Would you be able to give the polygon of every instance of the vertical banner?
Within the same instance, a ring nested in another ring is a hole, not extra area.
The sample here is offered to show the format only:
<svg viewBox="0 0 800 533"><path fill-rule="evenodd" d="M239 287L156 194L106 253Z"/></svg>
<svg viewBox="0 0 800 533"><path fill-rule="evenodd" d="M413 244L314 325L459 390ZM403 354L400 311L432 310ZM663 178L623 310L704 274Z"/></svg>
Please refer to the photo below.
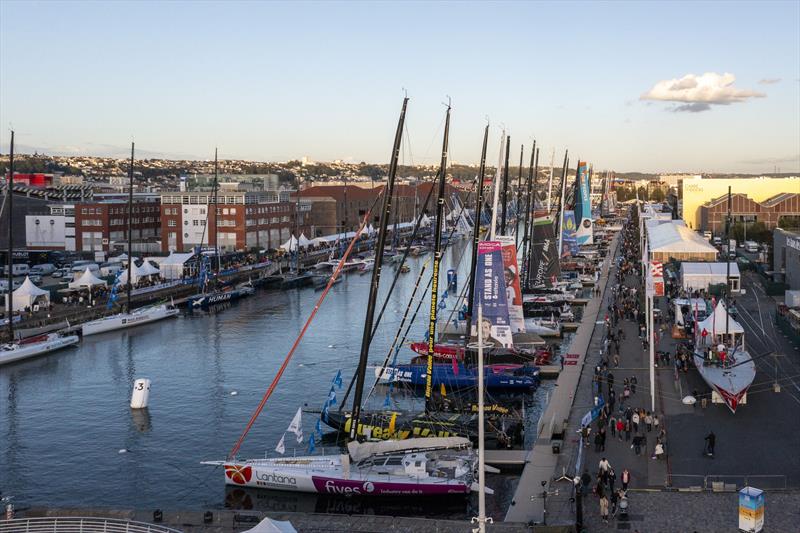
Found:
<svg viewBox="0 0 800 533"><path fill-rule="evenodd" d="M484 342L493 344L498 347L512 347L513 344L508 305L502 253L502 244L497 241L483 241L478 244L478 254L474 300L475 305L483 305L483 321L479 326L476 313L472 318L471 333L473 337L477 337L477 327L483 327Z"/></svg>
<svg viewBox="0 0 800 533"><path fill-rule="evenodd" d="M533 247L531 270L530 278L532 286L537 287L541 286L548 287L553 287L561 272L554 227L551 219L545 216L534 218L533 237L531 243Z"/></svg>
<svg viewBox="0 0 800 533"><path fill-rule="evenodd" d="M563 219L562 240L563 244L562 249L562 256L577 255L578 249L576 230L577 232L575 213L573 210L565 210L563 214Z"/></svg>
<svg viewBox="0 0 800 533"><path fill-rule="evenodd" d="M664 296L665 292L664 288L663 267L662 262L652 261L649 264L649 268L647 277L646 290L648 296Z"/></svg>
<svg viewBox="0 0 800 533"><path fill-rule="evenodd" d="M579 162L577 178L577 196L575 202L575 216L577 224L577 229L576 236L578 245L593 244L593 232L591 206L591 197L589 173L587 163L583 162Z"/></svg>
<svg viewBox="0 0 800 533"><path fill-rule="evenodd" d="M522 304L522 294L520 282L520 270L518 266L516 245L514 237L502 236L496 237L501 244L501 250L503 262L503 270L506 296L508 307L510 325L513 332L525 332L525 325Z"/></svg>

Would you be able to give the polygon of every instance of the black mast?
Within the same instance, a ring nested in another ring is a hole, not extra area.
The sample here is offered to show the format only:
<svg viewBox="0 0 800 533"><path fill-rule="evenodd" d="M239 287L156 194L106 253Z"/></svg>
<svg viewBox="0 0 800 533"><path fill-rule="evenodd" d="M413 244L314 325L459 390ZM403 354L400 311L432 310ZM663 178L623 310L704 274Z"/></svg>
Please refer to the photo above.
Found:
<svg viewBox="0 0 800 533"><path fill-rule="evenodd" d="M215 252L217 263L216 267L217 283L219 280L219 276L221 264L220 251L218 240L219 214L218 205L218 149L215 147L214 176L214 187L213 191L214 203L214 230Z"/></svg>
<svg viewBox="0 0 800 533"><path fill-rule="evenodd" d="M509 171L510 140L510 136L507 136L506 141L505 162L505 166L503 174L503 187L501 199L502 203L501 220L501 225L500 234L505 236L506 232L507 204L507 194Z"/></svg>
<svg viewBox="0 0 800 533"><path fill-rule="evenodd" d="M530 267L530 255L529 226L531 219L536 217L531 217L531 203L532 185L534 173L534 162L537 154L536 141L534 140L526 186L526 205L525 212L524 233L522 245L525 249L523 257L522 274L523 289L529 289L528 274ZM535 211L535 201L533 207Z"/></svg>
<svg viewBox="0 0 800 533"><path fill-rule="evenodd" d="M10 144L10 169L7 182L6 194L7 196L7 203L6 207L8 211L7 219L8 229L7 272L7 312L8 324L9 342L13 342L14 338L13 323L13 299L12 295L13 281L13 234L12 221L13 199L14 159L14 132L12 129Z"/></svg>
<svg viewBox="0 0 800 533"><path fill-rule="evenodd" d="M519 249L519 237L518 224L520 217L520 211L519 207L521 203L522 189L523 160L524 152L524 144L521 144L520 155L520 159L518 173L518 178L516 194L516 213L515 236L515 247Z"/></svg>
<svg viewBox="0 0 800 533"><path fill-rule="evenodd" d="M366 368L368 359L376 301L380 279L383 255L394 187L408 98L404 98L394 141L386 186L383 192L382 211L374 264L371 279L367 310L364 325L359 362L356 374L356 380L349 438L352 442L357 438Z"/></svg>
<svg viewBox="0 0 800 533"><path fill-rule="evenodd" d="M729 306L730 278L730 260L731 252L730 229L732 203L731 188L729 185L728 192L727 205L726 228L727 253L726 262L726 285L724 295L725 300L726 322L726 342L728 342L729 332L729 314L728 310Z"/></svg>
<svg viewBox="0 0 800 533"><path fill-rule="evenodd" d="M445 189L447 159L449 142L449 131L451 108L448 103L445 125L440 166L438 178L438 195L434 239L434 255L432 276L430 314L428 334L427 369L425 392L425 404L426 412L431 412L433 362L435 350L436 336L436 328L438 300L438 285L439 271L442 255L441 239Z"/></svg>
<svg viewBox="0 0 800 533"><path fill-rule="evenodd" d="M484 201L484 189L485 169L489 124L485 128L479 172L476 178L476 203L474 221L472 236L472 244L469 285L469 291L467 295L468 309L465 319L466 325L465 343L469 343L471 322L474 309L474 296L478 246L480 239L481 214Z"/></svg>
<svg viewBox="0 0 800 533"><path fill-rule="evenodd" d="M133 187L134 173L133 169L134 161L134 143L132 140L131 147L131 156L129 168L128 222L127 226L128 234L128 264L126 289L127 301L127 309L129 313L131 309L132 273L132 230L133 208Z"/></svg>
<svg viewBox="0 0 800 533"><path fill-rule="evenodd" d="M536 183L538 176L538 162L539 152L537 149L535 155L535 160L533 164L533 178L532 183L533 189L531 193L533 198L533 204L532 208L533 212L530 221L530 233L528 247L526 251L527 269L525 275L525 283L527 287L531 287L530 280L531 274L535 241L534 237L535 233L535 209Z"/></svg>

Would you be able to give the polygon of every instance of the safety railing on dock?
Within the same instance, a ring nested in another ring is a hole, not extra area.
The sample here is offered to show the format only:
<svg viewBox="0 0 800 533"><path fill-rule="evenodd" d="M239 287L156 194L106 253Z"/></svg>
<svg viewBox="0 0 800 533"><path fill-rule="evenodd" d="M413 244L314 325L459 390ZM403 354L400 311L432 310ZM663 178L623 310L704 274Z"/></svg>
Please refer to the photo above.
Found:
<svg viewBox="0 0 800 533"><path fill-rule="evenodd" d="M786 475L769 475L765 474L743 475L715 475L671 474L671 488L687 490L736 491L746 486L753 486L763 490L784 490L788 488L788 479Z"/></svg>
<svg viewBox="0 0 800 533"><path fill-rule="evenodd" d="M0 533L182 533L178 530L158 525L121 519L86 517L41 517L37 518L24 518L8 520L0 520Z"/></svg>

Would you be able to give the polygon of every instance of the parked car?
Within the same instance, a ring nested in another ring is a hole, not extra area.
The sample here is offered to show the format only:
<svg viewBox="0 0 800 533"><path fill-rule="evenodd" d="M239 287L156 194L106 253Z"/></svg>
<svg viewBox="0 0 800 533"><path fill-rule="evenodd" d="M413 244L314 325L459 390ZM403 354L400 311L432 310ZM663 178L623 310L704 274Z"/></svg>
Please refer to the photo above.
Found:
<svg viewBox="0 0 800 533"><path fill-rule="evenodd" d="M51 274L57 270L54 264L47 263L39 264L34 266L30 269L30 273L42 276Z"/></svg>
<svg viewBox="0 0 800 533"><path fill-rule="evenodd" d="M71 274L71 269L66 268L62 268L55 271L51 274L51 277L56 278L62 278Z"/></svg>
<svg viewBox="0 0 800 533"><path fill-rule="evenodd" d="M37 285L42 283L42 276L38 274L32 273L27 276L30 280L30 281Z"/></svg>

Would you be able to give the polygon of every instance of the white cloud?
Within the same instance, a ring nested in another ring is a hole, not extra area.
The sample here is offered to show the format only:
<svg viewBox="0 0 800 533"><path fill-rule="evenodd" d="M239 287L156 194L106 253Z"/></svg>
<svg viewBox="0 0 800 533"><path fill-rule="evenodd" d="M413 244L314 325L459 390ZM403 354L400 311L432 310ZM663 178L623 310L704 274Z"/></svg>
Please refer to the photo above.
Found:
<svg viewBox="0 0 800 533"><path fill-rule="evenodd" d="M778 83L782 80L779 78L766 78L759 80L759 84L765 85L769 85Z"/></svg>
<svg viewBox="0 0 800 533"><path fill-rule="evenodd" d="M674 108L673 111L682 111L695 112L709 110L712 105L727 105L733 103L744 102L749 99L765 97L765 94L750 90L733 87L736 78L732 73L705 73L701 75L688 74L679 79L664 80L658 82L647 92L640 96L640 100L651 100L677 102L684 104Z"/></svg>

